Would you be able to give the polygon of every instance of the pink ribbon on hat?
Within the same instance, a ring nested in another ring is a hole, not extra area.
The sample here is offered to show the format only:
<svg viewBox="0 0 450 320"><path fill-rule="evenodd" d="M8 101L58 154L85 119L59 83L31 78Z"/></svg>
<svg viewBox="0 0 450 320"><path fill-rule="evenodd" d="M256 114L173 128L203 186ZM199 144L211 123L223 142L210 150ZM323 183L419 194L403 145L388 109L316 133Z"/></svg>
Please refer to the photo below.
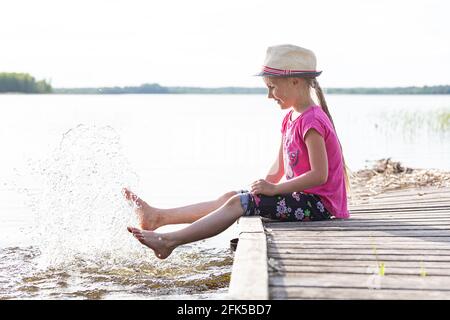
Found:
<svg viewBox="0 0 450 320"><path fill-rule="evenodd" d="M263 72L275 75L290 75L300 73L314 73L318 71L312 70L287 70L272 68L267 66L263 66Z"/></svg>

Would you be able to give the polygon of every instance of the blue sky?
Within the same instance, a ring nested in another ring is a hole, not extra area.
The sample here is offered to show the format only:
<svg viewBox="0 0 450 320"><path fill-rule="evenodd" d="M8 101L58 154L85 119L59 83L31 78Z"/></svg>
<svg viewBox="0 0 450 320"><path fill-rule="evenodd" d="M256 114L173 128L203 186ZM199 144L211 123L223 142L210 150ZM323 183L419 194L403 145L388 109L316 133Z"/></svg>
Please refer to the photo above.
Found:
<svg viewBox="0 0 450 320"><path fill-rule="evenodd" d="M338 1L316 0L305 1L225 0L154 1L126 0L60 0L0 0L0 72L27 72L39 79L51 79L53 87L124 86L155 82L168 86L263 86L262 79L251 76L258 72L264 60L266 48L272 45L290 43L311 49L316 53L319 70L324 70L319 79L323 87L369 87L450 84L450 20L447 16L450 11L450 2L445 0L373 1L342 0Z"/></svg>

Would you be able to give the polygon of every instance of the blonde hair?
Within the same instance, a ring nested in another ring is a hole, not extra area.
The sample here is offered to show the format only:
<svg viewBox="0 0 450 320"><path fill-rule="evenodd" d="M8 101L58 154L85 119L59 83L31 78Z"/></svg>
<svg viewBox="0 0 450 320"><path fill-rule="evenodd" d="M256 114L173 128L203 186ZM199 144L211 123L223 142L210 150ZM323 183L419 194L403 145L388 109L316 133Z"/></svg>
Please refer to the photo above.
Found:
<svg viewBox="0 0 450 320"><path fill-rule="evenodd" d="M336 132L336 130L332 117L329 111L328 106L325 99L322 88L320 86L316 78L305 78L306 81L310 88L314 89L316 95L319 101L318 101L324 112L325 112L333 126ZM345 183L347 192L351 192L351 187L349 178L352 174L351 171L346 164L345 161L343 153L342 146L339 140L338 138L338 140L341 150L343 163L344 165L344 169Z"/></svg>

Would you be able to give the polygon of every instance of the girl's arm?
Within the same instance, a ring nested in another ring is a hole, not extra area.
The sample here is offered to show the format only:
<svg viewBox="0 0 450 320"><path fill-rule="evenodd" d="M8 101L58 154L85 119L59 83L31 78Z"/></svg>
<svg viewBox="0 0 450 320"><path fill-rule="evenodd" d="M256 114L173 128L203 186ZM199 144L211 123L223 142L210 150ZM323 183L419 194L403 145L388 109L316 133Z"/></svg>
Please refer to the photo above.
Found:
<svg viewBox="0 0 450 320"><path fill-rule="evenodd" d="M298 192L324 184L328 178L328 165L327 154L324 139L315 129L309 129L305 136L305 141L308 151L311 170L302 175L285 182L281 183L275 185L275 194Z"/></svg>
<svg viewBox="0 0 450 320"><path fill-rule="evenodd" d="M284 167L283 152L283 148L282 139L281 142L278 155L270 170L265 179L267 181L271 183L277 183L280 181L284 174Z"/></svg>

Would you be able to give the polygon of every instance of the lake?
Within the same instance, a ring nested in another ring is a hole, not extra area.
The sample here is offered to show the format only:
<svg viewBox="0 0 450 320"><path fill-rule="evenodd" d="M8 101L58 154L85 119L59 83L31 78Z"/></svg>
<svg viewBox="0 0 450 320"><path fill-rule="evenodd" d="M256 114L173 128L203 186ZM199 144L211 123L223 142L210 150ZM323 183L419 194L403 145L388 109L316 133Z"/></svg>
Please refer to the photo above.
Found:
<svg viewBox="0 0 450 320"><path fill-rule="evenodd" d="M0 145L2 149L0 178L0 299L213 299L225 297L232 261L229 240L237 235L236 224L216 237L177 248L167 260L161 261L128 234L125 227L136 222L132 210L121 198L120 188L129 186L151 205L163 208L175 207L216 198L226 192L246 188L255 180L264 177L277 155L280 141L281 122L286 112L262 95L0 95ZM344 152L347 164L354 171L370 166L372 161L389 157L411 167L450 170L450 95L328 95L327 100ZM173 230L184 226L164 226L161 231Z"/></svg>

